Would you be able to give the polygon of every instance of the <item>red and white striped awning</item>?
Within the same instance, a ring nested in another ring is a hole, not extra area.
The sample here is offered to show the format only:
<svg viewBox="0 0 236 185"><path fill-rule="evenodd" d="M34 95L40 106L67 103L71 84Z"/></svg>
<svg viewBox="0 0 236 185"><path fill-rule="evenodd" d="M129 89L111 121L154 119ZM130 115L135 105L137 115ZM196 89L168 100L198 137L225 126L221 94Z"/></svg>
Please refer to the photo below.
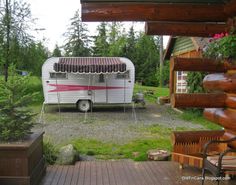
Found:
<svg viewBox="0 0 236 185"><path fill-rule="evenodd" d="M66 57L64 58L60 58L58 63L54 63L54 70L57 72L79 73L114 73L125 72L126 70L126 64L119 59L121 58L115 57L71 57Z"/></svg>

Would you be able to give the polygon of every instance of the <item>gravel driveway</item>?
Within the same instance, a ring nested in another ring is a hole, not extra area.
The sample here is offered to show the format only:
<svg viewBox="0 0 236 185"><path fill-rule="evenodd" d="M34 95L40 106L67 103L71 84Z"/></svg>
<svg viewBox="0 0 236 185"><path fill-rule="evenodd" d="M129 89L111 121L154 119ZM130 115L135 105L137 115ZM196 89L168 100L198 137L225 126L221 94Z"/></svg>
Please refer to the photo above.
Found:
<svg viewBox="0 0 236 185"><path fill-rule="evenodd" d="M45 109L45 113L41 123L35 126L34 131L38 131L42 130L45 131L45 137L49 137L55 144L64 144L75 138L83 138L94 139L106 142L111 142L121 144L123 144L139 138L145 138L144 134L139 130L147 126L158 125L171 128L174 130L178 127L182 127L192 129L201 129L202 126L181 120L173 110L168 106L163 106L156 104L147 104L146 108L136 107L134 111L131 106L125 106L125 112L123 106L110 107L106 106L98 106L93 109L93 112L83 113L78 112L73 106L64 106L60 108L60 114L57 106L47 106Z"/></svg>

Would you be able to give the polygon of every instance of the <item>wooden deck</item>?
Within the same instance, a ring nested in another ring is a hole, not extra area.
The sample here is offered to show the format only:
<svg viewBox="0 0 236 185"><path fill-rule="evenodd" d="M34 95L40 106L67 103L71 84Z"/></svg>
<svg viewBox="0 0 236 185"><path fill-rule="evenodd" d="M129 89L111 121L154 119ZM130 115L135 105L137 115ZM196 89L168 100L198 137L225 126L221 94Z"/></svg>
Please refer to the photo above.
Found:
<svg viewBox="0 0 236 185"><path fill-rule="evenodd" d="M95 161L89 161L85 162L77 162L75 166L61 166L57 165L48 167L46 174L44 178L41 183L41 185L190 185L201 185L201 180L197 179L197 178L201 177L201 171L193 168L187 168L180 170L177 163L166 161L168 162L143 162L121 161ZM220 183L222 185L231 185L236 184L236 180L227 180ZM214 185L217 183L215 181L207 180L205 185ZM191 180L187 179L191 177Z"/></svg>

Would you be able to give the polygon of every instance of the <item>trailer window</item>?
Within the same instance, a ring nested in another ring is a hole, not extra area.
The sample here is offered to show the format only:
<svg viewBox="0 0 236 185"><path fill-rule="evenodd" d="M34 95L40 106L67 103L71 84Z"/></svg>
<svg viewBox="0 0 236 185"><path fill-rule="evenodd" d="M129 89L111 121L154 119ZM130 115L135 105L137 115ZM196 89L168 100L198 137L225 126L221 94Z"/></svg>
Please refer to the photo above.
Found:
<svg viewBox="0 0 236 185"><path fill-rule="evenodd" d="M116 78L119 79L129 79L130 77L130 71L127 71L123 73L117 73Z"/></svg>
<svg viewBox="0 0 236 185"><path fill-rule="evenodd" d="M99 74L99 83L104 83L105 81L104 74Z"/></svg>
<svg viewBox="0 0 236 185"><path fill-rule="evenodd" d="M67 77L66 73L50 73L50 78L53 79L63 79L67 78Z"/></svg>

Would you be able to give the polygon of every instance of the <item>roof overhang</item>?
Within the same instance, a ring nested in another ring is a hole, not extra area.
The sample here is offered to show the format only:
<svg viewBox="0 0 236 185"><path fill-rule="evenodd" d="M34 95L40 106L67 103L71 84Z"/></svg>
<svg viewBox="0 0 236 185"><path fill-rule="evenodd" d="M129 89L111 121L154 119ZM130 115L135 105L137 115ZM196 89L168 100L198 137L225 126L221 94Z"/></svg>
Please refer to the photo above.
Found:
<svg viewBox="0 0 236 185"><path fill-rule="evenodd" d="M54 70L57 72L75 73L88 74L92 74L111 73L121 73L126 71L126 64L117 57L67 57L63 58L59 58L59 62L54 64Z"/></svg>
<svg viewBox="0 0 236 185"><path fill-rule="evenodd" d="M236 0L145 0L147 1L141 0L81 0L82 6L82 20L85 21L145 21L147 26L147 34L158 35L180 35L203 36L207 37L213 34L226 31L229 29L226 24L228 20L236 15ZM177 24L184 24L182 29L175 29ZM166 27L160 27L162 23ZM194 29L190 28L194 26Z"/></svg>

